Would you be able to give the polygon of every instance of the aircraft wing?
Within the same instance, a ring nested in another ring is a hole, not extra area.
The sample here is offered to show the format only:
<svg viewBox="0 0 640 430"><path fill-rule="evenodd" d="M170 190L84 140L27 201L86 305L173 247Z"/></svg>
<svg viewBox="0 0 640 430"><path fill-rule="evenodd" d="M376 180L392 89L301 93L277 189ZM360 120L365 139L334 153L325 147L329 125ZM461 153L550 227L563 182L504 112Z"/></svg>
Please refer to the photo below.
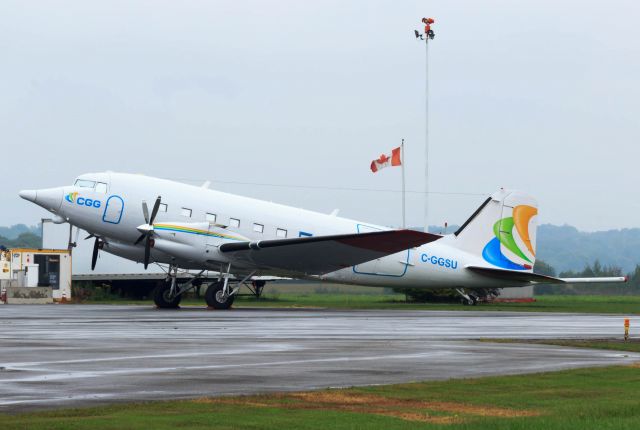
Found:
<svg viewBox="0 0 640 430"><path fill-rule="evenodd" d="M559 278L528 272L491 268L479 266L467 266L466 268L476 273L487 276L507 281L522 282L527 282L539 284L566 284L589 283L615 283L628 281L626 277L603 277L581 278Z"/></svg>
<svg viewBox="0 0 640 430"><path fill-rule="evenodd" d="M242 263L250 264L265 269L275 269L290 273L310 275L317 275L331 272L382 257L437 240L442 236L410 230L390 230L365 233L307 237L286 239L264 240L252 242L228 243L222 244L219 248L221 252Z"/></svg>

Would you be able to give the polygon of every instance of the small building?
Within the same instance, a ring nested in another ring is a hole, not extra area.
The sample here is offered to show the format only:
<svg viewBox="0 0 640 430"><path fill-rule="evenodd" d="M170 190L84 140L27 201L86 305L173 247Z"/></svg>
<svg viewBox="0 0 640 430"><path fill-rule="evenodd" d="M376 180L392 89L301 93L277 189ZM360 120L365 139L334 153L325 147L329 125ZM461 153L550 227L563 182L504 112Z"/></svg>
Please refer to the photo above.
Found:
<svg viewBox="0 0 640 430"><path fill-rule="evenodd" d="M11 254L9 250L0 250L0 282L3 282L11 280L11 263L10 265L11 258Z"/></svg>
<svg viewBox="0 0 640 430"><path fill-rule="evenodd" d="M535 301L534 296L534 285L528 285L530 286L511 288L504 288L500 289L500 295L493 301L498 302L531 302Z"/></svg>
<svg viewBox="0 0 640 430"><path fill-rule="evenodd" d="M72 260L70 252L65 249L39 249L17 248L9 250L10 256L10 271L12 284L18 287L50 287L52 291L52 296L54 301L61 301L63 298L67 300L71 299Z"/></svg>

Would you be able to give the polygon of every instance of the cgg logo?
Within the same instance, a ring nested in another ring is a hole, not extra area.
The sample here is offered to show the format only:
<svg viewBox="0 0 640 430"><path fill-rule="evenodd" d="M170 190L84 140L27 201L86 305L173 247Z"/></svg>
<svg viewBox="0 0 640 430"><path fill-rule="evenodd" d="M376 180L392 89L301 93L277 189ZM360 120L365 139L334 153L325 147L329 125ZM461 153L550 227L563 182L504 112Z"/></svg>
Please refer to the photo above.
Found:
<svg viewBox="0 0 640 430"><path fill-rule="evenodd" d="M90 207L99 208L100 208L101 204L100 200L87 199L80 197L76 199L76 201L78 205L82 205Z"/></svg>
<svg viewBox="0 0 640 430"><path fill-rule="evenodd" d="M421 256L421 261L426 263L426 262L446 268L457 269L458 265L457 260L447 259L441 257L433 256L429 256L423 253Z"/></svg>
<svg viewBox="0 0 640 430"><path fill-rule="evenodd" d="M66 195L64 199L70 203L77 203L78 205L97 208L101 208L101 203L99 200L95 200L88 198L78 197L78 192L74 192Z"/></svg>

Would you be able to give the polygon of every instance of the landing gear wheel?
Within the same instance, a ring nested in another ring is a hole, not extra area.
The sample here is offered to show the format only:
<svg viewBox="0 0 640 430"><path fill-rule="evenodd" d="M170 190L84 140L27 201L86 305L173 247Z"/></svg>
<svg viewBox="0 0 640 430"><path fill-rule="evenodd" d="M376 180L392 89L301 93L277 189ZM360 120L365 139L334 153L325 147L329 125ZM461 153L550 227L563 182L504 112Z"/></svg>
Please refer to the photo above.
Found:
<svg viewBox="0 0 640 430"><path fill-rule="evenodd" d="M207 289L205 295L205 300L208 306L217 309L229 309L233 303L235 299L235 295L230 295L224 296L223 291L224 282L217 282L211 284Z"/></svg>
<svg viewBox="0 0 640 430"><path fill-rule="evenodd" d="M478 297L474 295L470 295L470 297L472 301L470 304L473 306L477 305L478 301Z"/></svg>
<svg viewBox="0 0 640 430"><path fill-rule="evenodd" d="M469 295L469 299L463 298L462 301L463 305L473 306L477 305L477 301L478 301L477 297L472 295Z"/></svg>
<svg viewBox="0 0 640 430"><path fill-rule="evenodd" d="M169 309L174 308L178 308L182 297L182 294L172 298L170 296L171 282L162 282L154 289L153 294L153 298L155 303L158 308L165 308Z"/></svg>
<svg viewBox="0 0 640 430"><path fill-rule="evenodd" d="M469 295L469 299L463 297L461 301L463 305L468 306L473 306L477 305L478 298L477 297L473 295Z"/></svg>

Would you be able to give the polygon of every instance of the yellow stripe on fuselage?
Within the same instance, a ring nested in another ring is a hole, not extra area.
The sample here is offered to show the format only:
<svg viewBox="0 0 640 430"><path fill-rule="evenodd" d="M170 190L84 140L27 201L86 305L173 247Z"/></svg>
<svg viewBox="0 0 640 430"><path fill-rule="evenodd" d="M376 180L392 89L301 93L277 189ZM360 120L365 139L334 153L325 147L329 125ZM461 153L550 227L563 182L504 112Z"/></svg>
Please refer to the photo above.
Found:
<svg viewBox="0 0 640 430"><path fill-rule="evenodd" d="M182 233L201 235L220 238L230 240L234 240L241 241L245 240L245 239L221 233L181 226L174 225L160 224L155 224L154 227L155 230L168 231L172 231Z"/></svg>

